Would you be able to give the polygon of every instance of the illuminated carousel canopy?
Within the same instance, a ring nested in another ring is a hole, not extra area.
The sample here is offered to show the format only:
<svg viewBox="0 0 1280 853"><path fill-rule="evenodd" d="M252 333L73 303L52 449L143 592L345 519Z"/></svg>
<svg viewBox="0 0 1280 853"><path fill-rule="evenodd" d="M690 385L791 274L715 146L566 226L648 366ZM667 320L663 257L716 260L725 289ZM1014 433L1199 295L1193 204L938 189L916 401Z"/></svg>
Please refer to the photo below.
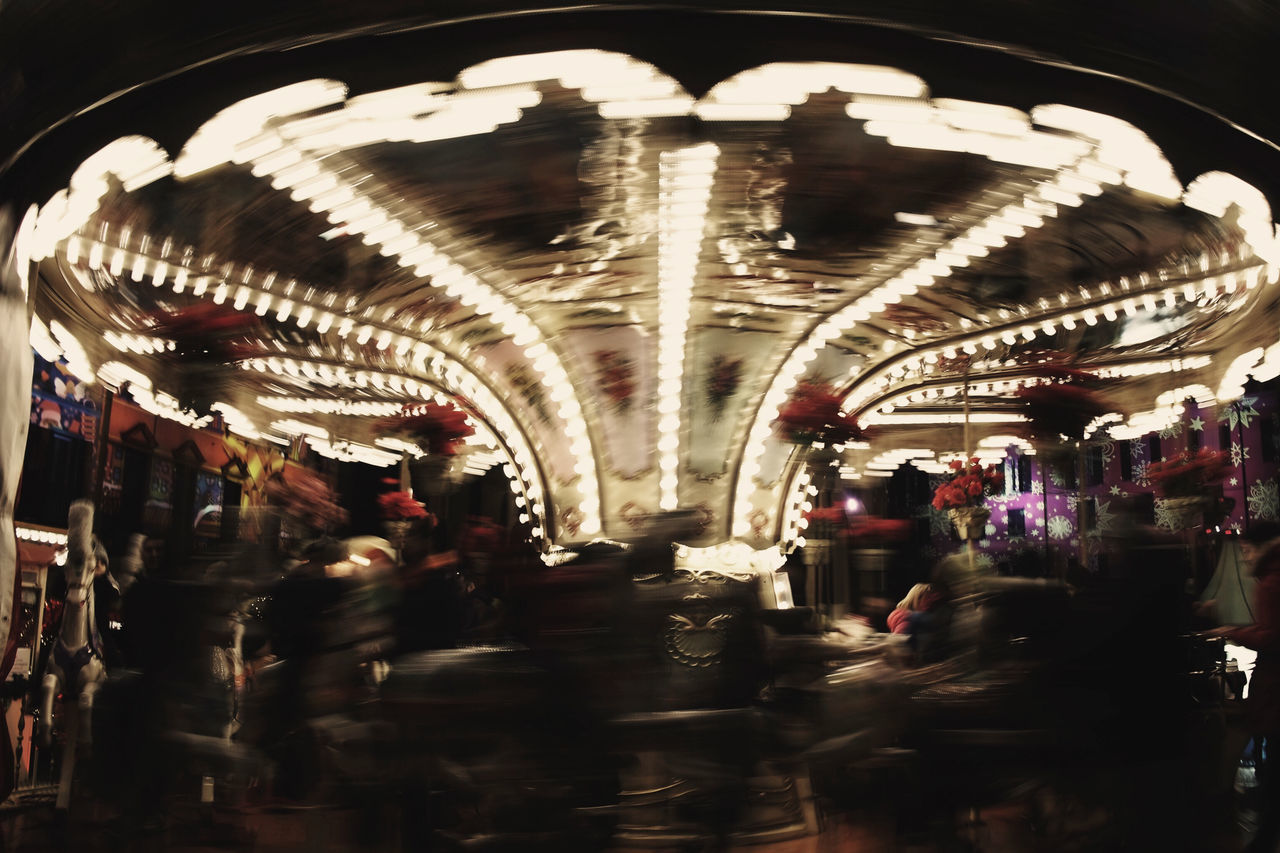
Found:
<svg viewBox="0 0 1280 853"><path fill-rule="evenodd" d="M635 536L657 510L695 509L706 546L734 539L758 548L794 540L806 479L773 422L801 382L828 384L873 439L838 448L846 477L880 474L907 460L932 471L956 454L1028 443L1020 391L1048 382L1046 368L1061 365L1102 382L1104 409L1089 434L1136 435L1164 426L1188 398L1207 406L1238 398L1246 381L1280 374L1275 305L1280 247L1266 193L1234 174L1230 158L1190 175L1176 170L1136 117L1085 108L1048 90L1022 105L936 94L934 80L892 62L774 61L739 68L699 88L637 53L580 48L488 55L435 76L360 73L358 89L338 74L280 80L207 110L181 139L156 139L141 120L77 161L64 184L25 219L18 250L40 266L32 344L165 416L196 424L216 411L236 435L267 441L304 440L322 455L385 466L424 449L382 438L371 424L407 403L452 402L472 419L471 465L500 465L544 546Z"/></svg>

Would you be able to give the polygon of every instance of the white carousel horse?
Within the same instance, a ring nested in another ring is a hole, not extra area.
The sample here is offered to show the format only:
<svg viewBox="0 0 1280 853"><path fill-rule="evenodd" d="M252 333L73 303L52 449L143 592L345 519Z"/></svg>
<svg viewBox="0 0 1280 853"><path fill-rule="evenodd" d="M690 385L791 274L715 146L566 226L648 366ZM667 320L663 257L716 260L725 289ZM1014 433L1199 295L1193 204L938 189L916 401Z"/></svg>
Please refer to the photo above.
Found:
<svg viewBox="0 0 1280 853"><path fill-rule="evenodd" d="M92 535L93 507L92 502L81 500L73 503L69 511L67 553L64 569L67 591L59 626L59 635L52 647L43 681L37 734L45 748L52 742L52 716L55 697L61 692L77 699L63 704L63 726L65 734L56 806L60 809L68 808L77 746L90 743L91 715L95 695L106 675L101 646L94 622L93 582L99 559L95 541Z"/></svg>

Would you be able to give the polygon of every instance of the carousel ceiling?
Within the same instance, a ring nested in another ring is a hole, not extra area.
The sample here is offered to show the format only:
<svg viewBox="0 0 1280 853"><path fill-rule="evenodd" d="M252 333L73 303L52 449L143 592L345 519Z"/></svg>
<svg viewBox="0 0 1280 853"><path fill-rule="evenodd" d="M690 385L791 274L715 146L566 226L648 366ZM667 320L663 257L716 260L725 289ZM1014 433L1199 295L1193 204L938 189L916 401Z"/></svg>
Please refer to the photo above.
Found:
<svg viewBox="0 0 1280 853"><path fill-rule="evenodd" d="M501 462L545 542L633 535L651 513L680 506L700 510L707 544L735 537L761 546L785 538L786 509L805 484L771 424L799 381L834 385L848 411L879 430L873 444L844 449L848 476L927 447L925 468L964 448L963 411L967 399L974 440L1017 434L1023 417L1012 396L1054 362L1105 378L1112 434L1140 434L1162 423L1186 397L1208 402L1236 397L1246 378L1280 373L1274 308L1279 254L1269 206L1259 190L1221 170L1183 184L1142 129L1110 116L1048 101L1030 110L930 96L928 81L896 68L836 63L772 63L728 77L696 99L660 68L616 52L578 50L497 58L465 68L454 78L350 95L341 80L310 79L248 98L213 115L175 152L143 136L123 136L93 155L21 231L23 250L41 263L34 342L115 388L127 381L141 404L192 423L215 411L241 436L282 442L303 433L320 453L389 465L404 449L371 433L370 421L411 400L454 399L481 426L475 450Z"/></svg>

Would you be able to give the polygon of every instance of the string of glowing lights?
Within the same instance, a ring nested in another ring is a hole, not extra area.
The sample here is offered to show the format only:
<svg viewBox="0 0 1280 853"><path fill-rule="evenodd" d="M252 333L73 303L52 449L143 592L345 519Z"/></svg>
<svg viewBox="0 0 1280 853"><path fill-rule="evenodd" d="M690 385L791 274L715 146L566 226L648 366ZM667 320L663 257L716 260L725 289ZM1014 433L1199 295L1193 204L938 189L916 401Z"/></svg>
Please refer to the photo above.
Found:
<svg viewBox="0 0 1280 853"><path fill-rule="evenodd" d="M662 154L660 161L659 264L658 412L659 505L662 510L675 510L679 503L679 455L685 354L693 287L719 151L713 144L703 145Z"/></svg>

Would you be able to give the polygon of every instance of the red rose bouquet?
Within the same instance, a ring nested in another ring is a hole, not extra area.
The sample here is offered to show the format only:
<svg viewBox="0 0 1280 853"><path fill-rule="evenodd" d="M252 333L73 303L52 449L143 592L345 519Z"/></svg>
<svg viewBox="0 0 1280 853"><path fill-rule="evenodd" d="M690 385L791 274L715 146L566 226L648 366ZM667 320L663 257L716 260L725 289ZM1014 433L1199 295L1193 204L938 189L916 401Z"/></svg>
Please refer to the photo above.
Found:
<svg viewBox="0 0 1280 853"><path fill-rule="evenodd" d="M1094 375L1064 366L1051 365L1035 371L1042 381L1038 384L1022 386L1015 394L1021 403L1034 437L1043 440L1057 440L1060 435L1078 441L1088 424L1109 410L1106 402L1098 395L1099 381Z"/></svg>
<svg viewBox="0 0 1280 853"><path fill-rule="evenodd" d="M1004 476L1001 468L993 464L983 468L977 458L971 458L967 464L961 460L954 460L950 464L953 473L947 481L939 485L935 491L932 503L933 509L942 510L973 506L982 506L985 495L993 495L1003 491L1004 485Z"/></svg>
<svg viewBox="0 0 1280 853"><path fill-rule="evenodd" d="M1216 451L1203 448L1197 451L1186 451L1166 461L1150 463L1147 468L1147 478L1163 497L1190 497L1204 494L1208 487L1222 479L1228 467L1229 454L1225 451Z"/></svg>
<svg viewBox="0 0 1280 853"><path fill-rule="evenodd" d="M401 491L394 491L382 494L378 498L378 504L384 519L390 521L400 521L432 518L431 514L426 509L424 504L413 499L411 492Z"/></svg>
<svg viewBox="0 0 1280 853"><path fill-rule="evenodd" d="M397 436L414 443L426 444L428 453L434 455L451 456L456 454L458 445L464 439L474 434L474 428L466 422L466 414L452 406L430 403L426 404L405 406L399 415L378 419L374 428L385 435Z"/></svg>
<svg viewBox="0 0 1280 853"><path fill-rule="evenodd" d="M780 410L776 423L780 434L786 441L804 445L820 442L832 444L864 439L865 435L852 416L843 414L840 410L841 399L830 385L806 380L798 385L789 402Z"/></svg>

